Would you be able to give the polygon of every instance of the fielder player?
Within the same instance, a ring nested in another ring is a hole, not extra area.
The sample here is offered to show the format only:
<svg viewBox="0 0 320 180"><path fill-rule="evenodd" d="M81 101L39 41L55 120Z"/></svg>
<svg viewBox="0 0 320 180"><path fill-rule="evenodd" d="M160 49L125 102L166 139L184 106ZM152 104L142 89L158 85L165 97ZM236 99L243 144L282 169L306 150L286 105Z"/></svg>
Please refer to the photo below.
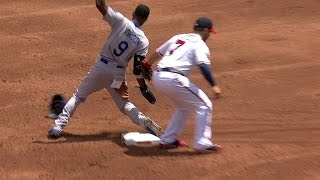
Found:
<svg viewBox="0 0 320 180"><path fill-rule="evenodd" d="M193 147L196 152L203 152L209 150L216 150L222 147L218 144L214 144L211 140L212 136L212 132L211 128L212 124L212 118L213 104L205 93L194 84L188 77L193 67L199 67L205 78L212 87L213 94L213 98L218 98L221 92L221 91L211 71L210 60L210 52L208 47L205 42L209 37L211 33L216 33L211 20L205 17L198 18L193 27L194 31L193 33L181 34L174 36L158 48L155 53L151 55L149 59L142 62L143 66L151 69L151 66L156 60L161 59L157 65L157 69L153 74L152 80L155 87L172 101L176 109L170 123L161 137L160 147L176 147L184 145L186 144L182 141L177 140L177 136L181 134L185 126L187 120L194 108L196 114L196 124Z"/></svg>
<svg viewBox="0 0 320 180"><path fill-rule="evenodd" d="M141 26L147 21L150 11L148 6L141 4L137 6L132 16L132 20L127 19L120 13L111 8L110 6L106 5L105 0L96 0L96 6L102 15L104 20L111 26L111 32L104 45L95 63L84 79L82 81L75 93L63 108L62 112L57 118L48 133L49 137L57 138L61 136L63 129L67 124L79 105L86 100L89 95L106 88L113 100L117 105L120 111L129 117L132 121L134 123L146 129L151 133L159 136L161 132L161 128L150 119L138 110L129 100L128 88L125 75L127 65L132 57L134 56L134 73L140 86L141 93L152 104L156 102L156 100L154 96L147 86L142 75L141 63L148 51L149 42L143 31L141 30Z"/></svg>

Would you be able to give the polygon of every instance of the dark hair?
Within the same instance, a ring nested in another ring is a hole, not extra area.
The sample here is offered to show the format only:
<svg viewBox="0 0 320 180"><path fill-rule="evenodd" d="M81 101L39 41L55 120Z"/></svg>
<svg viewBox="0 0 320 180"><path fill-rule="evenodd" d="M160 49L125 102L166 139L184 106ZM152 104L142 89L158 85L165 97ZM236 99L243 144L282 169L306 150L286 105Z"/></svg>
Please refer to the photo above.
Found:
<svg viewBox="0 0 320 180"><path fill-rule="evenodd" d="M150 11L149 7L143 4L139 4L136 8L134 12L135 16L141 19L147 19L149 15Z"/></svg>

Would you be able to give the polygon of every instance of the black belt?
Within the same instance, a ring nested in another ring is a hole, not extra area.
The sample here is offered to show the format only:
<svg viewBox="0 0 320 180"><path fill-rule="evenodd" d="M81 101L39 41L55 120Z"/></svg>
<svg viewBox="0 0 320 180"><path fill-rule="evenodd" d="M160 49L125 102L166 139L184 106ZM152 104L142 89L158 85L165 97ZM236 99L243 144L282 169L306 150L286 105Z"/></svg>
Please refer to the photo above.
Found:
<svg viewBox="0 0 320 180"><path fill-rule="evenodd" d="M106 64L110 63L109 62L108 60L101 58L100 57L100 61ZM118 68L125 68L122 66L118 66L120 65L116 66Z"/></svg>
<svg viewBox="0 0 320 180"><path fill-rule="evenodd" d="M157 70L158 72L162 71L174 73L184 76L185 76L183 73L173 68L168 67L166 68L158 68Z"/></svg>

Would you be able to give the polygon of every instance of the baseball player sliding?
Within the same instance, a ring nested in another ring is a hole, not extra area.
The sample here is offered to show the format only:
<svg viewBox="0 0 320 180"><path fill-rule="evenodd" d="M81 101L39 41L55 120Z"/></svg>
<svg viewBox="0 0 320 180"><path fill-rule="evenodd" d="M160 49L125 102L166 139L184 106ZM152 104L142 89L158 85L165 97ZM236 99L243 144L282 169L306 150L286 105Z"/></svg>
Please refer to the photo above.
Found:
<svg viewBox="0 0 320 180"><path fill-rule="evenodd" d="M121 112L128 116L132 121L134 123L144 128L149 132L158 136L162 133L162 129L148 117L138 110L138 108L132 103L129 100L128 88L125 75L127 65L132 57L134 57L134 73L140 86L141 93L150 103L154 104L156 100L154 96L146 84L142 75L142 73L152 73L152 71L148 72L148 69L141 69L141 62L145 57L148 50L149 42L143 31L141 30L141 26L146 22L150 11L148 7L142 4L138 5L133 13L132 20L127 19L120 13L111 8L110 6L106 5L105 0L96 0L96 6L102 15L104 20L111 26L111 31L95 63L84 79L82 81L75 93L65 105L62 111L58 116L48 133L49 137L57 138L61 136L64 127L68 124L69 120L75 112L80 103L84 102L89 95L105 88L109 93Z"/></svg>
<svg viewBox="0 0 320 180"><path fill-rule="evenodd" d="M177 140L177 136L183 131L187 120L193 109L196 111L196 124L193 148L197 152L202 152L216 150L221 148L219 144L214 144L211 140L212 136L212 132L211 128L212 124L212 117L213 105L207 95L193 83L192 83L188 77L192 68L196 66L200 68L205 78L212 87L213 94L214 98L218 98L221 91L211 72L210 59L210 52L208 47L205 42L209 37L211 33L216 33L211 20L205 17L203 17L196 20L193 28L195 32L186 34L181 34L174 36L158 48L155 53L150 56L149 60L144 60L142 63L143 66L151 69L151 65L157 60L161 58L160 62L157 65L157 69L153 74L153 84L159 91L168 96L173 103L176 109L170 123L161 137L160 146L164 148L169 147L176 147L185 145L184 141Z"/></svg>

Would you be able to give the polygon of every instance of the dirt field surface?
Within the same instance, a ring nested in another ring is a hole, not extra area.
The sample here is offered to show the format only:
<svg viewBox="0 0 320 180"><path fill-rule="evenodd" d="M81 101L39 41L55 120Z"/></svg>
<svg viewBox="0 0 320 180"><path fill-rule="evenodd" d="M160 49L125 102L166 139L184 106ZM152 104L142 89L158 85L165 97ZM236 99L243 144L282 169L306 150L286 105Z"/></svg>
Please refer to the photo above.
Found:
<svg viewBox="0 0 320 180"><path fill-rule="evenodd" d="M320 179L320 10L320 0L314 0L178 0L135 0L107 1L111 6L129 18L136 5L141 2L150 6L151 10L150 18L143 28L150 41L150 52L173 35L180 33L191 32L194 20L201 16L208 16L214 20L219 34L212 36L207 42L213 56L212 65L218 82L223 92L223 97L215 102L213 126L214 142L222 144L224 148L221 152L199 155L192 154L192 148L183 148L171 150L161 150L153 146L133 147L125 147L120 138L122 132L138 131L144 132L119 111L105 90L90 96L79 108L65 130L65 135L59 140L49 140L46 135L52 121L45 118L48 104L52 95L59 92L69 98L93 64L110 30L91 0L27 0L23 1L11 0L0 0L0 124L0 179L256 179L309 179ZM132 73L132 63L130 63L127 73L132 101L145 113L165 128L174 110L169 100L150 85L158 100L155 105L150 105L142 96ZM191 77L210 97L210 88L199 71L195 70ZM194 125L193 117L191 117L181 138L192 145Z"/></svg>

